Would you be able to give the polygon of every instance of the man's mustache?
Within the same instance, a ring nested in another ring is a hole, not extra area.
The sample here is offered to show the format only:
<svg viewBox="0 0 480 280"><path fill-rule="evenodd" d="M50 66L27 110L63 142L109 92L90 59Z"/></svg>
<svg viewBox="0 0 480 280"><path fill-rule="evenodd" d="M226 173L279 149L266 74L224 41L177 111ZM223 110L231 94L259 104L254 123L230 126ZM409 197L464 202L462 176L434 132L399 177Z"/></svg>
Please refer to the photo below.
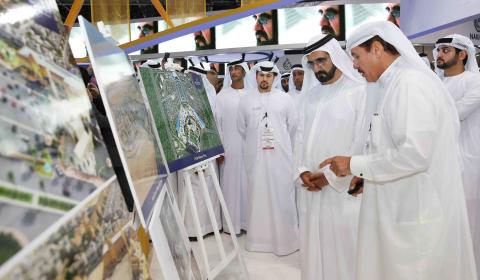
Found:
<svg viewBox="0 0 480 280"><path fill-rule="evenodd" d="M323 34L330 34L336 36L334 29L331 26L327 25L326 26L322 26L321 30Z"/></svg>
<svg viewBox="0 0 480 280"><path fill-rule="evenodd" d="M200 44L198 43L203 43L203 45L207 45L206 39L205 39L203 35L196 35L194 38L195 41L198 46Z"/></svg>
<svg viewBox="0 0 480 280"><path fill-rule="evenodd" d="M268 34L263 30L257 30L255 33L255 35L257 39L258 40L259 40L263 37L267 42L268 40Z"/></svg>

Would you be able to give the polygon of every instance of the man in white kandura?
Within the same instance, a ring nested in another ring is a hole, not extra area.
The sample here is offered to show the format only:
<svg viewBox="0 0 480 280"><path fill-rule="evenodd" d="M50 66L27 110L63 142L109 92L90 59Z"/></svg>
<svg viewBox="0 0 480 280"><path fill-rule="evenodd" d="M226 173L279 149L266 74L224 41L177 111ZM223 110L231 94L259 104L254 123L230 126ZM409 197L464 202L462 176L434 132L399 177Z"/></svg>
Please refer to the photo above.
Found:
<svg viewBox="0 0 480 280"><path fill-rule="evenodd" d="M213 232L214 230L208 213L208 209L202 192L200 188L201 184L199 176L196 173L190 176L192 188L196 203L198 216L200 221L201 232L202 236ZM190 66L187 71L200 75L208 97L213 112L215 109L215 88L210 83L207 78L207 71L201 63L199 64ZM220 228L221 222L221 216L220 203L216 193L213 178L209 173L205 173L205 179L215 215L217 223ZM184 222L187 233L190 238L196 238L196 231L192 213L187 198L186 203L187 203ZM183 173L184 171L180 170L177 177L179 205L182 205L187 197L185 195L186 188Z"/></svg>
<svg viewBox="0 0 480 280"><path fill-rule="evenodd" d="M277 88L282 91L288 93L290 88L289 86L290 72L286 72L281 75L280 82Z"/></svg>
<svg viewBox="0 0 480 280"><path fill-rule="evenodd" d="M357 263L357 280L409 280L413 279L436 280L477 280L471 237L469 229L460 169L458 142L459 122L453 100L439 78L424 64L411 43L395 24L386 21L366 23L358 28L347 41L347 49L352 55L355 67L368 81L376 84L376 95L379 99L370 123L371 127L364 155L348 156L336 156L325 161L320 166L330 165L331 170L338 176L355 175L351 185L364 179L364 185L359 224Z"/></svg>
<svg viewBox="0 0 480 280"><path fill-rule="evenodd" d="M289 89L288 93L293 96L292 97L300 95L302 91L302 87L304 78L304 70L301 64L293 64L290 70L289 85L288 87Z"/></svg>
<svg viewBox="0 0 480 280"><path fill-rule="evenodd" d="M352 177L337 177L327 168L319 172L318 166L323 160L338 154L350 155L361 152L361 146L355 146L354 142L362 117L366 95L366 84L354 69L352 61L344 51L334 36L329 34L316 36L310 40L305 49L302 63L305 74L304 86L309 87L310 84L317 84L302 96L299 112L301 112L295 146L296 178L302 187L297 193L298 201L302 279L317 280L354 280L358 222L361 198L352 196L347 193Z"/></svg>
<svg viewBox="0 0 480 280"><path fill-rule="evenodd" d="M240 101L237 126L242 137L245 142L245 157L247 177L247 232L246 249L250 251L271 252L277 255L286 255L298 250L298 224L295 203L295 190L293 180L293 158L292 153L294 137L297 127L297 117L294 102L290 96L274 88L279 78L278 68L270 61L257 63L250 71L247 77L252 85L256 82L257 86L254 90L250 90Z"/></svg>
<svg viewBox="0 0 480 280"><path fill-rule="evenodd" d="M453 34L440 39L436 43L434 51L434 56L436 63L437 70L447 88L454 99L460 121L460 135L459 142L463 171L462 176L471 233L473 240L474 250L477 272L480 268L480 147L479 143L480 139L480 75L478 65L475 57L476 53L475 47L471 40L466 37L461 35Z"/></svg>
<svg viewBox="0 0 480 280"><path fill-rule="evenodd" d="M220 183L230 216L235 230L235 234L240 234L241 230L246 230L246 201L247 183L245 170L243 140L237 128L237 117L239 102L242 96L246 95L246 86L245 77L249 70L247 63L240 60L227 64L228 73L225 75L223 88L216 98L216 118L220 134L225 152L225 156L219 159L220 165ZM224 219L223 226L225 232L228 228Z"/></svg>

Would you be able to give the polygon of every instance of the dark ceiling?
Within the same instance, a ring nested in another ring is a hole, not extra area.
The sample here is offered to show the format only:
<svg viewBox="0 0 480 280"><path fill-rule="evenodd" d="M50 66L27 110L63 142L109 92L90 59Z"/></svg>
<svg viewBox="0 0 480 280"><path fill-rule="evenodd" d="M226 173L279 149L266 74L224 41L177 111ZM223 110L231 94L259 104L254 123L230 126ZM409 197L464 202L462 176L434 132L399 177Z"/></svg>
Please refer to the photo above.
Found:
<svg viewBox="0 0 480 280"><path fill-rule="evenodd" d="M139 19L155 17L161 17L157 11L152 4L150 0L130 0L130 19ZM215 11L238 8L241 4L241 0L206 0L207 6L207 12L211 11ZM59 8L63 22L68 14L70 10L72 4L75 0L56 0L57 4ZM90 0L85 0L81 10L79 13L90 21L91 17ZM160 1L165 8L165 0L160 0Z"/></svg>

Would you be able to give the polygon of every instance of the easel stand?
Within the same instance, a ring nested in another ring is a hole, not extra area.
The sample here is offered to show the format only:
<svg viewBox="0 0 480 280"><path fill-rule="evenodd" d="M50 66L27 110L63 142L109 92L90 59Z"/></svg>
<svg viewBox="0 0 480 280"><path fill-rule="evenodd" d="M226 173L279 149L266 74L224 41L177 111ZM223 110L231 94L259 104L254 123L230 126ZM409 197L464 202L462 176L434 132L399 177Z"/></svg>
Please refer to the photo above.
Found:
<svg viewBox="0 0 480 280"><path fill-rule="evenodd" d="M241 270L245 276L240 279L248 279L248 274L246 268L240 249L233 225L222 193L220 187L214 164L216 157L215 157L189 167L183 170L183 176L185 180L185 189L181 207L181 211L182 217L185 217L186 204L188 199L196 232L197 240L199 244L204 267L207 274L207 279L213 279L233 261L237 256L240 262ZM219 263L212 268L210 266L204 241L197 209L197 204L195 199L191 182L191 175L197 174L200 180L200 187L203 197L213 229L218 251L221 259ZM228 228L233 245L233 250L227 253L224 247L210 196L205 178L206 171L212 178L217 196Z"/></svg>

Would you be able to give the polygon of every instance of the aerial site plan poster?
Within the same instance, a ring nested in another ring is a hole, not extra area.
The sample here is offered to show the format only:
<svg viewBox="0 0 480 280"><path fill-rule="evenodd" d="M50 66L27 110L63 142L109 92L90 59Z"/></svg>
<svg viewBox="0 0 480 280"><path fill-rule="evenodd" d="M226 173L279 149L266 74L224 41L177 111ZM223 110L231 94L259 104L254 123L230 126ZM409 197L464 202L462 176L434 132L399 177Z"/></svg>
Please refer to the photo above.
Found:
<svg viewBox="0 0 480 280"><path fill-rule="evenodd" d="M93 280L110 279L151 279L147 259L143 252L136 232L132 226L132 214L128 210L117 181L114 177L102 187L96 191L41 235L24 250L9 261L0 270L0 279L4 280L17 279L31 280L46 279L89 279Z"/></svg>
<svg viewBox="0 0 480 280"><path fill-rule="evenodd" d="M80 15L79 21L100 92L118 149L120 157L126 173L140 219L144 228L146 228L154 206L167 175L161 154L161 149L154 135L154 128L131 63L127 55L109 39L104 37L97 29Z"/></svg>
<svg viewBox="0 0 480 280"><path fill-rule="evenodd" d="M158 262L161 266L163 275L165 279L180 280L198 280L203 279L195 256L192 249L185 230L183 226L183 220L177 206L173 205L171 196L167 188L163 188L157 205L153 215L149 230L155 252L157 256Z"/></svg>
<svg viewBox="0 0 480 280"><path fill-rule="evenodd" d="M0 2L0 203L0 266L14 255L114 175L109 157L96 122L92 115L91 104L78 69L72 61L72 57L65 32L55 1L51 0L6 0Z"/></svg>
<svg viewBox="0 0 480 280"><path fill-rule="evenodd" d="M149 105L152 112L156 127L170 172L176 171L213 157L224 152L215 121L201 77L193 73L184 73L141 67L139 71L144 85Z"/></svg>

